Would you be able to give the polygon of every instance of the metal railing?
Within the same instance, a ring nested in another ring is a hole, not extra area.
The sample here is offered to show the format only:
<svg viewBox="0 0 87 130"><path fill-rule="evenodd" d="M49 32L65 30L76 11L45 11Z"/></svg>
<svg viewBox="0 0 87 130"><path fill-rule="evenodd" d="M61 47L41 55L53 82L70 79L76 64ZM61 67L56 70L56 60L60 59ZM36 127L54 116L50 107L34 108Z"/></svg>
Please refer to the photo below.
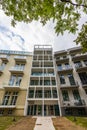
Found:
<svg viewBox="0 0 87 130"><path fill-rule="evenodd" d="M13 58L18 59L26 59L26 56L16 56Z"/></svg>
<svg viewBox="0 0 87 130"><path fill-rule="evenodd" d="M20 67L16 66L18 67L14 66L16 67L11 67L11 69L9 70L13 71L11 70L19 71L23 71L24 69L24 67L18 66Z"/></svg>
<svg viewBox="0 0 87 130"><path fill-rule="evenodd" d="M84 99L80 99L78 100L66 101L64 101L62 102L63 106L85 106L86 104Z"/></svg>

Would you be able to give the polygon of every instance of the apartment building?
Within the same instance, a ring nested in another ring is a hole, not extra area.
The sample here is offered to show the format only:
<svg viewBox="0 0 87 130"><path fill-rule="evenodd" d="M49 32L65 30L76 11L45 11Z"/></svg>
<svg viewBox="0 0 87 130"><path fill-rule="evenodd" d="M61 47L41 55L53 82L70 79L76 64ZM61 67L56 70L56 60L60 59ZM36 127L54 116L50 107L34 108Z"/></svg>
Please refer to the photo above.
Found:
<svg viewBox="0 0 87 130"><path fill-rule="evenodd" d="M83 54L82 53L81 47L73 48L66 50L64 50L53 53L53 49L52 46L48 45L35 45L34 48L33 54L29 53L31 52L18 51L0 50L0 115L15 115L26 116L30 115L41 116L56 116L73 115L77 115L82 116L87 115L87 53Z"/></svg>
<svg viewBox="0 0 87 130"><path fill-rule="evenodd" d="M0 115L17 115L21 116L24 115L25 104L27 91L29 85L30 77L32 58L32 57L31 53L27 52L16 51L0 50Z"/></svg>
<svg viewBox="0 0 87 130"><path fill-rule="evenodd" d="M83 54L82 55L82 51L81 47L76 47L78 48L72 48L65 51L66 50L55 52L54 56L55 58L56 68L58 84L57 85L59 89L59 94L61 110L62 115L76 115L83 116L87 115L87 53Z"/></svg>
<svg viewBox="0 0 87 130"><path fill-rule="evenodd" d="M56 79L57 78L56 76L55 65L53 55L53 51L52 46L48 45L35 45L34 48L32 64L30 79L30 82L28 92L27 99L27 103L28 109L26 109L27 115L48 116L55 115L59 115L59 104L58 89Z"/></svg>

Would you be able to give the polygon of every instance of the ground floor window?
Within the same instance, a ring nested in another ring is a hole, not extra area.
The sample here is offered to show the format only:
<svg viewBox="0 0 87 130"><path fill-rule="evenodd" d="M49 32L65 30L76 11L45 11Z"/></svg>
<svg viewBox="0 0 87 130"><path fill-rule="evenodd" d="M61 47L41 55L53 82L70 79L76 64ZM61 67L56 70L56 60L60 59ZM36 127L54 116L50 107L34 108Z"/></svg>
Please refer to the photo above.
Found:
<svg viewBox="0 0 87 130"><path fill-rule="evenodd" d="M13 110L11 109L8 110L8 115L12 115Z"/></svg>
<svg viewBox="0 0 87 130"><path fill-rule="evenodd" d="M64 108L65 114L66 115L72 115L75 116L73 115L80 116L86 116L87 114L85 108Z"/></svg>
<svg viewBox="0 0 87 130"><path fill-rule="evenodd" d="M2 108L0 111L0 115L3 115L4 114L4 110Z"/></svg>
<svg viewBox="0 0 87 130"><path fill-rule="evenodd" d="M40 116L38 115L42 116L44 112L44 116L50 116L55 115L56 116L60 115L59 108L59 106L57 105L46 105L42 106L42 104L40 105L28 105L27 114L28 115L35 115Z"/></svg>

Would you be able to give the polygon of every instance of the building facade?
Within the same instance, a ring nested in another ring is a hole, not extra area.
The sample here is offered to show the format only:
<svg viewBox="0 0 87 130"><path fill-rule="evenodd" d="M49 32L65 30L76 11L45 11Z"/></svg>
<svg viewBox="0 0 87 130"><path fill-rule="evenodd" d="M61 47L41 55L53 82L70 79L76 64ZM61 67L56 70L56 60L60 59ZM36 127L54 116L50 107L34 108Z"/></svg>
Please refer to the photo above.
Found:
<svg viewBox="0 0 87 130"><path fill-rule="evenodd" d="M62 113L62 115L76 115L83 116L87 115L87 53L83 54L82 55L82 50L79 46L78 48L74 48L57 52L56 51L54 55L55 59L57 75L58 84L57 85L59 89L60 104Z"/></svg>
<svg viewBox="0 0 87 130"><path fill-rule="evenodd" d="M24 115L25 103L26 99L26 95L29 84L31 68L32 59L32 55L28 52L12 51L0 50L0 115L20 115L18 116Z"/></svg>
<svg viewBox="0 0 87 130"><path fill-rule="evenodd" d="M48 45L35 45L34 48L33 54L32 54L28 52L18 51L14 51L0 50L0 115L14 115L19 116L17 115L24 116L32 115L39 116L55 116L74 115L83 116L87 115L87 53L83 54L82 55L82 51L80 47L76 48L72 48L67 50L60 51L53 53L53 51L52 46Z"/></svg>

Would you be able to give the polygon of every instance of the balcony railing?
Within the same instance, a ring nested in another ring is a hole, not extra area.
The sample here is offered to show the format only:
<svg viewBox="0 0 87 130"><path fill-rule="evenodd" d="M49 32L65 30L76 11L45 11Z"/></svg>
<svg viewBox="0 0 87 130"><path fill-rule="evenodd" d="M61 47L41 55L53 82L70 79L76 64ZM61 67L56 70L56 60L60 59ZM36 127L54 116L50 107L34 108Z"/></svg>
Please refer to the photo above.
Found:
<svg viewBox="0 0 87 130"><path fill-rule="evenodd" d="M76 71L86 71L87 70L87 66L85 65L86 66L82 66L82 64L78 64L80 65L75 65Z"/></svg>
<svg viewBox="0 0 87 130"><path fill-rule="evenodd" d="M62 89L66 89L64 88L69 89L78 88L79 86L78 82L75 81L75 82L71 84L72 83L68 84L67 84L62 85L62 83L60 87Z"/></svg>
<svg viewBox="0 0 87 130"><path fill-rule="evenodd" d="M7 83L3 83L3 87L7 90L20 90L20 84L15 84L11 82Z"/></svg>
<svg viewBox="0 0 87 130"><path fill-rule="evenodd" d="M82 64L75 64L75 68L81 68L82 66Z"/></svg>
<svg viewBox="0 0 87 130"><path fill-rule="evenodd" d="M71 107L69 106L74 107L85 106L86 104L84 99L79 99L81 100L77 100L67 101L63 101L63 103L62 103L64 107Z"/></svg>
<svg viewBox="0 0 87 130"><path fill-rule="evenodd" d="M67 61L68 62L69 61L69 57L68 56L64 58L63 57L59 58L56 58L56 63L63 63Z"/></svg>
<svg viewBox="0 0 87 130"><path fill-rule="evenodd" d="M58 73L63 73L66 72L64 73L68 72L72 72L73 70L72 66L68 67L64 67L60 69L58 69Z"/></svg>
<svg viewBox="0 0 87 130"><path fill-rule="evenodd" d="M31 74L31 76L54 76L56 74L52 73L35 73Z"/></svg>
<svg viewBox="0 0 87 130"><path fill-rule="evenodd" d="M26 56L16 56L13 58L17 61L26 61Z"/></svg>
<svg viewBox="0 0 87 130"><path fill-rule="evenodd" d="M74 56L72 56L72 60L74 61L78 59L87 59L87 53L83 54L78 54Z"/></svg>
<svg viewBox="0 0 87 130"><path fill-rule="evenodd" d="M83 82L81 81L82 86L83 88L87 88L87 81Z"/></svg>
<svg viewBox="0 0 87 130"><path fill-rule="evenodd" d="M7 55L0 55L0 58L3 59L8 59L10 57Z"/></svg>
<svg viewBox="0 0 87 130"><path fill-rule="evenodd" d="M23 73L24 69L24 67L18 66L20 67L16 66L18 67L14 66L16 67L11 67L10 71L13 72L19 73Z"/></svg>

